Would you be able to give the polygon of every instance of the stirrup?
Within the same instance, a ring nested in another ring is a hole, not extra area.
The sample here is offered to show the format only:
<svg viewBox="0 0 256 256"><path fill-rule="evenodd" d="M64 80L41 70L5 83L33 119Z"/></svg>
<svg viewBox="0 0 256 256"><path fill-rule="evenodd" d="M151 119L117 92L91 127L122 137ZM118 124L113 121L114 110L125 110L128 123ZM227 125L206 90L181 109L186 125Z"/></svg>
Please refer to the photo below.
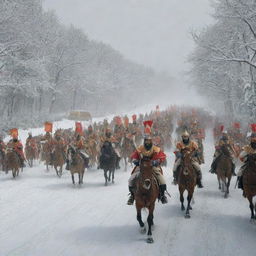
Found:
<svg viewBox="0 0 256 256"><path fill-rule="evenodd" d="M162 203L163 204L167 204L168 202L167 198L164 194L163 196L161 196L160 200Z"/></svg>

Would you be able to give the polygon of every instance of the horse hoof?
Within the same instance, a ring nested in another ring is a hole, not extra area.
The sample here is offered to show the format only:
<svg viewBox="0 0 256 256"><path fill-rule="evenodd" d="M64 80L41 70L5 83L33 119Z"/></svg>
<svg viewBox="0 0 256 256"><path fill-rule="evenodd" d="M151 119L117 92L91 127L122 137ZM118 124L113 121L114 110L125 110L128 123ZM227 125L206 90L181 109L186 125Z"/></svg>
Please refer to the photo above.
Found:
<svg viewBox="0 0 256 256"><path fill-rule="evenodd" d="M183 216L187 219L191 218L190 215L191 214L185 214L185 216Z"/></svg>
<svg viewBox="0 0 256 256"><path fill-rule="evenodd" d="M193 209L190 205L189 210L193 210Z"/></svg>
<svg viewBox="0 0 256 256"><path fill-rule="evenodd" d="M146 232L146 227L145 226L141 228L140 227L140 232L141 234L145 234Z"/></svg>
<svg viewBox="0 0 256 256"><path fill-rule="evenodd" d="M152 244L154 241L152 237L150 235L147 239L147 243Z"/></svg>

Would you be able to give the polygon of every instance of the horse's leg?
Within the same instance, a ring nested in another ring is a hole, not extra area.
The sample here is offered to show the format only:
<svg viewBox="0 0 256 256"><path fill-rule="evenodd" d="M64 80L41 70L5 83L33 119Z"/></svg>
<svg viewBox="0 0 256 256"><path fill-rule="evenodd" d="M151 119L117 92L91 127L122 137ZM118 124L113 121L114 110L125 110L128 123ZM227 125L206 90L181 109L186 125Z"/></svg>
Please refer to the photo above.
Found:
<svg viewBox="0 0 256 256"><path fill-rule="evenodd" d="M218 189L221 190L221 184L219 175L217 175L217 176L219 187Z"/></svg>
<svg viewBox="0 0 256 256"><path fill-rule="evenodd" d="M181 209L183 212L185 209L184 203L184 199L183 192L184 194L184 189L180 187L179 189L180 195Z"/></svg>
<svg viewBox="0 0 256 256"><path fill-rule="evenodd" d="M231 179L232 176L230 176L228 177L227 188L227 194L229 194L229 190Z"/></svg>
<svg viewBox="0 0 256 256"><path fill-rule="evenodd" d="M125 164L125 168L124 170L126 173L127 169L127 159L125 155L124 160Z"/></svg>
<svg viewBox="0 0 256 256"><path fill-rule="evenodd" d="M187 202L188 200L187 207L185 215L185 218L190 218L190 211L189 213L190 209L190 205L193 195L193 191L188 191Z"/></svg>
<svg viewBox="0 0 256 256"><path fill-rule="evenodd" d="M54 166L54 168L58 177L59 177L58 169L57 166Z"/></svg>
<svg viewBox="0 0 256 256"><path fill-rule="evenodd" d="M112 172L112 183L114 183L114 179L115 169L113 169Z"/></svg>
<svg viewBox="0 0 256 256"><path fill-rule="evenodd" d="M254 208L253 201L253 197L250 195L248 196L247 197L249 201L249 205L251 212L251 220L254 220L255 219Z"/></svg>
<svg viewBox="0 0 256 256"><path fill-rule="evenodd" d="M74 174L72 172L72 181L75 186Z"/></svg>
<svg viewBox="0 0 256 256"><path fill-rule="evenodd" d="M79 186L81 183L81 173L79 171L78 175L79 181Z"/></svg>
<svg viewBox="0 0 256 256"><path fill-rule="evenodd" d="M62 175L63 165L61 165L60 167L59 174L61 178Z"/></svg>
<svg viewBox="0 0 256 256"><path fill-rule="evenodd" d="M152 230L151 230L153 223L153 218L154 206L155 208L154 202L149 208L149 214L147 219L148 225L148 234L147 243L153 243L154 241L152 235Z"/></svg>
<svg viewBox="0 0 256 256"><path fill-rule="evenodd" d="M141 207L140 207L136 205L137 213L137 220L139 223L141 229L140 230L141 233L144 234L146 233L146 228L142 220L141 213Z"/></svg>
<svg viewBox="0 0 256 256"><path fill-rule="evenodd" d="M112 172L110 167L109 171L108 180L109 183L111 180L111 172Z"/></svg>
<svg viewBox="0 0 256 256"><path fill-rule="evenodd" d="M13 167L12 172L13 178L15 178L16 174L15 169Z"/></svg>
<svg viewBox="0 0 256 256"><path fill-rule="evenodd" d="M105 185L106 187L108 184L107 170L104 169Z"/></svg>

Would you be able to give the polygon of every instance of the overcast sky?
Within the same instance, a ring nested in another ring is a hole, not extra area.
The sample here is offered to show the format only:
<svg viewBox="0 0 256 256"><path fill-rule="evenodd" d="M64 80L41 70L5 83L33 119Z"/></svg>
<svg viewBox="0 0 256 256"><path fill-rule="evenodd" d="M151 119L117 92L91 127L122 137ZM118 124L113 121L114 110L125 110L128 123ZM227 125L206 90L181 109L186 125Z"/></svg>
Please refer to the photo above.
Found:
<svg viewBox="0 0 256 256"><path fill-rule="evenodd" d="M57 14L62 22L66 24L73 24L78 27L83 29L90 38L105 42L118 50L128 58L135 61L152 67L159 71L166 71L176 77L188 67L186 63L186 58L193 48L193 42L189 33L192 28L200 29L212 22L210 15L212 11L210 5L209 0L44 0L44 5L46 9L55 9Z"/></svg>

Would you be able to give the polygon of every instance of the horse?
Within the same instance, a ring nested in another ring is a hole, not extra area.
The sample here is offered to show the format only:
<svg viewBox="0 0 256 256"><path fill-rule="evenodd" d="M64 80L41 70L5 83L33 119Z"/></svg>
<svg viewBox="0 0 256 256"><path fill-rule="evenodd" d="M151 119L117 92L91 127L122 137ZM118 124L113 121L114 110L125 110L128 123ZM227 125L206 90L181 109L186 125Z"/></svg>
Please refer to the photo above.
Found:
<svg viewBox="0 0 256 256"><path fill-rule="evenodd" d="M83 178L85 170L86 167L87 169L89 162L89 158L86 164L85 162L79 151L74 148L74 147L71 146L68 148L67 155L70 165L70 170L73 184L75 185L75 183L74 174L77 173L79 178L79 185L83 184Z"/></svg>
<svg viewBox="0 0 256 256"><path fill-rule="evenodd" d="M28 144L27 144L25 148L25 153L27 161L30 167L33 167L33 160L37 159L36 158L36 150L32 145Z"/></svg>
<svg viewBox="0 0 256 256"><path fill-rule="evenodd" d="M244 196L248 199L251 212L251 221L256 220L256 216L255 213L256 209L256 205L253 204L253 198L256 194L256 154L250 154L247 159L245 168L243 176L243 182Z"/></svg>
<svg viewBox="0 0 256 256"><path fill-rule="evenodd" d="M141 211L143 208L147 208L149 212L147 218L148 228L147 239L147 243L153 243L154 241L152 235L152 225L154 225L153 219L154 217L155 201L157 200L159 193L159 187L156 179L153 173L153 167L150 159L146 158L142 158L140 162L140 173L137 180L136 187L135 198L135 202L137 213L137 220L140 226L142 234L146 233L146 229L145 225L142 220Z"/></svg>
<svg viewBox="0 0 256 256"><path fill-rule="evenodd" d="M4 150L2 149L4 148L0 148L0 164L2 167L2 171L6 171L5 168L5 157L6 155Z"/></svg>
<svg viewBox="0 0 256 256"><path fill-rule="evenodd" d="M102 146L101 150L100 161L100 168L104 170L105 186L109 185L108 184L108 182L112 181L113 184L114 182L114 177L116 165L117 157L118 157L115 152L112 146L112 143L107 141L105 141Z"/></svg>
<svg viewBox="0 0 256 256"><path fill-rule="evenodd" d="M220 147L220 153L218 161L216 165L216 170L219 187L220 191L221 189L223 193L224 191L224 198L227 198L229 193L229 188L232 176L232 160L230 152L225 144Z"/></svg>
<svg viewBox="0 0 256 256"><path fill-rule="evenodd" d="M90 158L90 166L92 166L96 165L98 160L97 157L98 159L97 143L95 139L89 139L88 142L88 151Z"/></svg>
<svg viewBox="0 0 256 256"><path fill-rule="evenodd" d="M134 152L136 148L134 142L132 138L128 138L126 135L122 140L121 145L121 155L124 160L125 164L125 171L127 171L127 166L129 162L130 164L130 157L132 153L133 152Z"/></svg>
<svg viewBox="0 0 256 256"><path fill-rule="evenodd" d="M50 143L51 142L45 141L47 142L40 142L42 143L41 160L44 161L45 161L47 171L49 171L49 165L52 165L52 147Z"/></svg>
<svg viewBox="0 0 256 256"><path fill-rule="evenodd" d="M184 198L183 194L186 189L188 193L187 200L188 202L185 214L185 218L190 218L190 210L192 210L191 203L192 197L193 199L194 190L196 185L196 181L197 177L196 172L192 164L192 159L194 152L191 151L185 148L180 152L182 153L181 164L179 168L178 177L178 186L180 195L181 209L183 212L185 209L184 202Z"/></svg>
<svg viewBox="0 0 256 256"><path fill-rule="evenodd" d="M7 151L5 157L5 166L6 174L10 169L12 172L13 178L16 178L19 174L20 169L21 167L21 163L20 158L16 152L11 148L7 148Z"/></svg>
<svg viewBox="0 0 256 256"><path fill-rule="evenodd" d="M55 170L58 177L61 177L62 175L63 165L64 165L66 161L65 150L65 146L62 144L60 144L58 143L54 145L54 148L52 154L53 157L52 158L53 161L52 162Z"/></svg>
<svg viewBox="0 0 256 256"><path fill-rule="evenodd" d="M204 156L204 149L203 142L201 138L196 138L195 142L196 141L198 145L198 157L201 163L203 164L205 163Z"/></svg>

